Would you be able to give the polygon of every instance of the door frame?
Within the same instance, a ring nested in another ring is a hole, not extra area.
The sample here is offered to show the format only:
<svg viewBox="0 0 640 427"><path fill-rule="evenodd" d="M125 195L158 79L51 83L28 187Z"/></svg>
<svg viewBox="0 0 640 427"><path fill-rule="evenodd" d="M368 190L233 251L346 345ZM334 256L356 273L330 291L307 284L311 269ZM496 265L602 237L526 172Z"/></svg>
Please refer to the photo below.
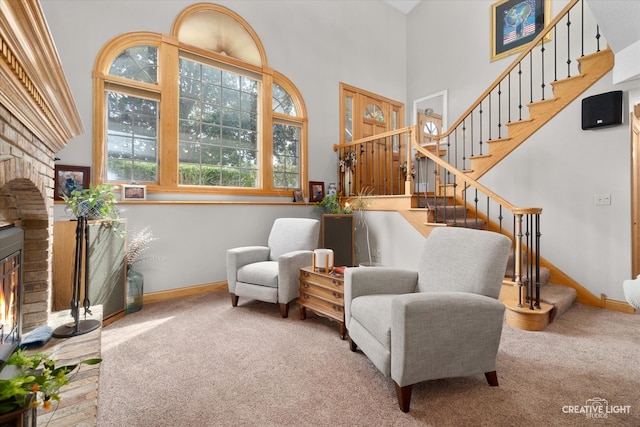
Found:
<svg viewBox="0 0 640 427"><path fill-rule="evenodd" d="M640 275L640 104L636 104L630 114L631 163L631 237L632 277L634 278Z"/></svg>

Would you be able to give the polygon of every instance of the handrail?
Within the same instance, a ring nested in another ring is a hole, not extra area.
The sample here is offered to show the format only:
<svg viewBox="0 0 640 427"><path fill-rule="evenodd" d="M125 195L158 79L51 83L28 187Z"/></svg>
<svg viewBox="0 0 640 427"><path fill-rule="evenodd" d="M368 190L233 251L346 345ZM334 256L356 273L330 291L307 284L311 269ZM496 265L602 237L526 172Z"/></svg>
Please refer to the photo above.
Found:
<svg viewBox="0 0 640 427"><path fill-rule="evenodd" d="M347 167L350 171L348 184L346 177L341 177L342 188L348 189L343 194L350 195L353 183L357 193L361 192L365 187L377 195L412 195L413 181L410 173L405 172L414 169L411 162L410 149L416 139L415 125L402 128L373 135L343 144L333 144L333 151L343 150L345 156L347 152L354 155L357 162L366 165L369 161L369 165L364 172L356 173L355 179L356 183L352 182L352 166ZM396 148L391 147L397 142ZM389 157L388 152L394 152ZM368 154L372 157L367 159ZM401 167L404 172L400 172Z"/></svg>
<svg viewBox="0 0 640 427"><path fill-rule="evenodd" d="M481 191L485 195L511 211L511 212L521 214L538 214L542 212L542 208L536 208L532 207L526 208L516 206L487 188L479 182L460 171L424 148L417 143L414 143L414 147L421 153L440 166L453 174L467 185L475 188Z"/></svg>
<svg viewBox="0 0 640 427"><path fill-rule="evenodd" d="M385 138L390 136L399 135L406 132L410 135L415 131L415 126L408 126L403 128L382 133L363 138L343 144L333 144L333 150L334 152L340 149L347 148L360 144L376 140Z"/></svg>
<svg viewBox="0 0 640 427"><path fill-rule="evenodd" d="M505 71L499 75L492 85L489 86L478 98L458 119L454 124L450 126L448 130L438 136L438 141L447 137L463 122L465 118L469 116L480 104L516 67L542 39L546 37L549 33L580 0L571 0L563 9L529 44L530 48L522 51Z"/></svg>

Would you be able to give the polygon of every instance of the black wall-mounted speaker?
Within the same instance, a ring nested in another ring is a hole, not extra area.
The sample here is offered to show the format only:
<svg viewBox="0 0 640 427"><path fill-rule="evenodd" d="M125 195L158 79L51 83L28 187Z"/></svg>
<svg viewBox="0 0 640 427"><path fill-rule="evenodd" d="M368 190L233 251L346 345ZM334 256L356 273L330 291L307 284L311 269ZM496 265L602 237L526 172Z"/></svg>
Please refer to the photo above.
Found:
<svg viewBox="0 0 640 427"><path fill-rule="evenodd" d="M584 130L603 127L607 126L618 125L622 123L623 91L613 91L584 98L582 101L582 129Z"/></svg>

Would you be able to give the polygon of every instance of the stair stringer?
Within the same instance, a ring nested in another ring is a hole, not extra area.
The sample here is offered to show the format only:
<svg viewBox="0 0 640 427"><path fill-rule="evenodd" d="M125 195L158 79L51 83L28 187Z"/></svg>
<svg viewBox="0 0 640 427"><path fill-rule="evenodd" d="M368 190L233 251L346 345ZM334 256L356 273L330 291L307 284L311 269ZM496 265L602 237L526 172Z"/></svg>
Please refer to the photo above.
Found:
<svg viewBox="0 0 640 427"><path fill-rule="evenodd" d="M470 169L465 173L470 177L477 180L497 164L555 116L613 68L614 62L614 55L610 48L582 57L578 59L580 74L565 79L552 82L554 97L549 99L528 104L530 118L512 122L506 124L508 130L507 137L499 139L486 141L489 145L489 153L483 155L470 157Z"/></svg>
<svg viewBox="0 0 640 427"><path fill-rule="evenodd" d="M544 258L540 256L540 267L548 269L550 273L548 283L569 287L574 289L577 293L576 302L591 306L603 308L608 308L620 311L627 311L623 304L619 307L609 303L607 304L606 297L598 297L550 262ZM424 236L427 237L434 228L448 225L431 222L433 215L427 209L421 208L413 208L405 210L397 210L406 220ZM490 231L497 232L505 235L513 241L515 240L514 236L500 227L493 221L488 219L482 212L478 212L477 214L480 220L488 221Z"/></svg>

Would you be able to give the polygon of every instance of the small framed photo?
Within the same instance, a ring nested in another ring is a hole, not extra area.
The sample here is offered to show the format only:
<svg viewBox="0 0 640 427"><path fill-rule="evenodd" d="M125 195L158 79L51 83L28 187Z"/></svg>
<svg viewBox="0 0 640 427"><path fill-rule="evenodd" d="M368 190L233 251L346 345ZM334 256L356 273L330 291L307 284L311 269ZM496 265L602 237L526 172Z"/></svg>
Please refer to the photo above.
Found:
<svg viewBox="0 0 640 427"><path fill-rule="evenodd" d="M90 167L61 165L56 164L54 172L54 200L63 200L63 196L70 196L71 192L75 190L79 190L88 189L90 184Z"/></svg>
<svg viewBox="0 0 640 427"><path fill-rule="evenodd" d="M122 186L122 200L146 200L147 193L146 186L142 185L127 184Z"/></svg>
<svg viewBox="0 0 640 427"><path fill-rule="evenodd" d="M491 28L491 62L523 50L544 28L550 22L551 0L499 0L492 5L491 18L492 23ZM550 34L545 37L545 42L550 40Z"/></svg>
<svg viewBox="0 0 640 427"><path fill-rule="evenodd" d="M299 189L295 189L293 195L294 193L294 202L300 203L298 202L304 202L304 199L302 191Z"/></svg>
<svg viewBox="0 0 640 427"><path fill-rule="evenodd" d="M309 192L310 190L309 198L309 202L313 203L322 201L325 195L324 182L313 181L309 181Z"/></svg>

